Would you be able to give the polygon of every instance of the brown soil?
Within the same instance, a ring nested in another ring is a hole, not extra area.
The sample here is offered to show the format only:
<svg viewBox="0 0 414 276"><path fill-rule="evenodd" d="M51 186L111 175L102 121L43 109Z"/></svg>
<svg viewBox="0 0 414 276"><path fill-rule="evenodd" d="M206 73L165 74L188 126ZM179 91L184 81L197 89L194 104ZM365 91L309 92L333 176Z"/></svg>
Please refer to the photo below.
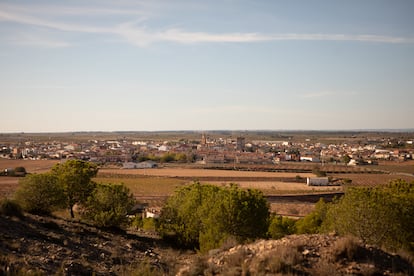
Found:
<svg viewBox="0 0 414 276"><path fill-rule="evenodd" d="M233 246L227 250L212 250L208 257L196 259L190 264L181 268L178 275L194 275L194 271L199 275L230 275L356 275L413 275L414 269L413 264L398 255L387 253L375 247L364 244L352 237L341 237L333 235L293 235L277 240L261 240L250 244Z"/></svg>
<svg viewBox="0 0 414 276"><path fill-rule="evenodd" d="M0 159L0 170L3 170L7 168L24 167L28 173L43 173L48 171L56 164L60 162L57 160L24 160L4 159Z"/></svg>
<svg viewBox="0 0 414 276"><path fill-rule="evenodd" d="M108 173L119 174L129 174L146 175L157 176L180 177L191 177L195 178L204 177L214 177L249 178L275 178L290 177L294 178L299 174L295 173L270 172L258 171L244 171L226 170L204 169L173 168L161 168L157 169L101 169L100 173L104 174ZM300 177L315 176L311 173L303 173L298 175L302 176Z"/></svg>
<svg viewBox="0 0 414 276"><path fill-rule="evenodd" d="M209 255L198 255L194 252L174 249L157 238L144 233L129 233L121 231L108 231L96 228L83 223L50 217L44 217L27 214L22 218L0 216L0 275L12 275L18 270L22 276L34 271L39 275L128 275L141 275L145 270L147 275L182 275L208 275L213 272L217 275L240 275L248 270L251 275L258 275L260 271L267 271L264 275L414 275L414 268L411 263L398 255L390 254L374 247L333 235L292 235L279 240L262 240L249 244L209 251ZM148 270L141 269L148 266Z"/></svg>
<svg viewBox="0 0 414 276"><path fill-rule="evenodd" d="M179 266L182 257L180 251L175 251L165 246L162 241L155 237L150 237L150 233L132 234L120 230L114 231L99 229L80 222L70 221L52 217L46 217L27 214L22 218L0 216L0 275L4 275L8 270L14 276L13 272L23 268L23 275L32 271L40 272L45 275L93 275L128 275L131 270L144 264L158 268L162 271L167 271L175 267L169 264L171 257ZM186 258L192 254L187 254Z"/></svg>

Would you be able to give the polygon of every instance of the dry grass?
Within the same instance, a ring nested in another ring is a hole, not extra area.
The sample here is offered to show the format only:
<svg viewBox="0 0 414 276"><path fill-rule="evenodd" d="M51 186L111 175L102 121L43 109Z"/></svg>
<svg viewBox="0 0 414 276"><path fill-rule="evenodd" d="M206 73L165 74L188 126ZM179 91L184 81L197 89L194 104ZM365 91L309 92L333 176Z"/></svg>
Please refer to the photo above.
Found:
<svg viewBox="0 0 414 276"><path fill-rule="evenodd" d="M362 248L363 246L361 242L356 238L352 236L345 236L336 241L332 248L333 252L332 256L334 259L334 261L338 261L344 258L350 261L358 261L362 256L363 258Z"/></svg>
<svg viewBox="0 0 414 276"><path fill-rule="evenodd" d="M405 180L409 182L414 181L414 175L412 176L396 174L334 174L336 175L331 175L336 178L351 179L352 181L352 185L365 186L374 186L383 185L388 183L393 180L397 179L401 179Z"/></svg>
<svg viewBox="0 0 414 276"><path fill-rule="evenodd" d="M18 160L4 159L0 159L0 170L7 169L5 168L25 167L26 171L29 173L43 173L49 171L55 164L59 163L59 160Z"/></svg>
<svg viewBox="0 0 414 276"><path fill-rule="evenodd" d="M283 216L296 217L303 217L305 216L314 210L316 204L310 203L291 202L293 203L272 203L270 204L270 208L271 212L273 212Z"/></svg>
<svg viewBox="0 0 414 276"><path fill-rule="evenodd" d="M409 160L407 161L402 162L390 161L384 161L380 162L378 166L372 166L372 168L376 168L377 169L386 171L393 172L407 173L414 174L414 160Z"/></svg>
<svg viewBox="0 0 414 276"><path fill-rule="evenodd" d="M130 189L132 193L136 196L167 196L172 195L175 190L180 187L184 185L188 184L188 181L178 179L162 177L150 177L134 178L108 177L98 177L93 179L96 183L102 183L123 184Z"/></svg>
<svg viewBox="0 0 414 276"><path fill-rule="evenodd" d="M289 246L285 245L283 246L279 246L273 250L273 251L259 259L252 262L251 266L251 270L252 274L260 274L265 275L272 274L283 273L283 275L290 274L295 274L296 270L295 270L294 266L300 263L303 259L300 246Z"/></svg>
<svg viewBox="0 0 414 276"><path fill-rule="evenodd" d="M224 181L208 181L208 183L223 186L228 185L231 183L236 183L239 187L244 188L258 189L269 195L276 194L292 194L312 192L312 193L331 192L338 192L343 190L340 186L308 186L304 183L291 182L271 181Z"/></svg>
<svg viewBox="0 0 414 276"><path fill-rule="evenodd" d="M290 173L270 172L248 171L243 171L203 169L174 168L159 168L157 169L130 169L126 170L118 169L101 169L99 173L106 174L114 174L137 175L152 176L175 177L195 177L193 178L202 177L246 177L250 178L255 177L261 177L259 178L267 177L271 178L280 177L290 177L295 178L298 174L302 177L308 177L315 176L311 173Z"/></svg>

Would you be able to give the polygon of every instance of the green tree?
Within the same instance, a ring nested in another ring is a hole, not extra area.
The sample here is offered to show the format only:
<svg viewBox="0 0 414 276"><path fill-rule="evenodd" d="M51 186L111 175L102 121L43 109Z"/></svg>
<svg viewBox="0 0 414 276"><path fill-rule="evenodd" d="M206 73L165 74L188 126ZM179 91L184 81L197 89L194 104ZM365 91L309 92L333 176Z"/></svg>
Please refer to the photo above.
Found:
<svg viewBox="0 0 414 276"><path fill-rule="evenodd" d="M160 158L160 162L164 163L168 163L174 161L176 157L175 153L166 153Z"/></svg>
<svg viewBox="0 0 414 276"><path fill-rule="evenodd" d="M298 234L313 234L321 232L322 223L324 222L329 206L329 204L324 201L322 197L317 203L316 202L315 208L311 213L296 222L296 229Z"/></svg>
<svg viewBox="0 0 414 276"><path fill-rule="evenodd" d="M221 215L222 222L230 235L234 236L242 241L252 238L261 237L268 231L269 209L267 200L263 196L263 194L259 190L251 189L244 190L239 188L235 185L231 185L231 187L222 191L224 194L222 203L219 209L224 210Z"/></svg>
<svg viewBox="0 0 414 276"><path fill-rule="evenodd" d="M97 165L92 163L79 160L69 160L65 162L57 164L52 168L52 174L56 177L59 184L63 188L66 200L66 205L68 209L69 207L71 217L74 218L73 206L78 203L84 203L95 187L95 183L91 181L92 177L96 176L98 170Z"/></svg>
<svg viewBox="0 0 414 276"><path fill-rule="evenodd" d="M347 189L344 196L329 208L326 219L322 226L328 229L334 230L341 234L351 234L361 239L365 242L379 246L384 246L392 250L400 248L405 248L412 251L414 250L414 182L408 183L402 180L396 180L385 186L375 187L353 187Z"/></svg>
<svg viewBox="0 0 414 276"><path fill-rule="evenodd" d="M351 159L348 155L343 155L345 156L342 156L341 160L344 164L348 164L349 163Z"/></svg>
<svg viewBox="0 0 414 276"><path fill-rule="evenodd" d="M175 160L178 162L182 163L186 163L187 161L187 155L184 153L180 153L175 155Z"/></svg>
<svg viewBox="0 0 414 276"><path fill-rule="evenodd" d="M105 185L101 184L96 186L96 187L85 203L85 211L82 215L83 218L91 222L95 225L101 227L120 227L128 222L127 214L131 210L135 203L134 197L133 196L128 188L121 184L111 184Z"/></svg>
<svg viewBox="0 0 414 276"><path fill-rule="evenodd" d="M270 226L269 224L268 234L271 238L275 239L279 239L287 235L290 235L295 233L296 232L296 228L295 224L296 220L291 218L279 216L280 215L273 215L270 220Z"/></svg>
<svg viewBox="0 0 414 276"><path fill-rule="evenodd" d="M15 199L25 211L33 213L48 214L55 210L62 208L65 200L64 189L58 184L58 180L56 176L49 173L42 174L35 174L29 175L19 181L19 187L15 194Z"/></svg>
<svg viewBox="0 0 414 276"><path fill-rule="evenodd" d="M161 216L159 220L158 229L162 236L167 237L173 237L176 242L182 246L198 248L203 252L219 246L228 238L234 238L241 242L247 240L265 236L268 228L269 210L268 204L262 193L256 190L243 190L234 185L228 188L223 188L211 185L202 185L197 182L193 184L180 189L170 198L162 209Z"/></svg>

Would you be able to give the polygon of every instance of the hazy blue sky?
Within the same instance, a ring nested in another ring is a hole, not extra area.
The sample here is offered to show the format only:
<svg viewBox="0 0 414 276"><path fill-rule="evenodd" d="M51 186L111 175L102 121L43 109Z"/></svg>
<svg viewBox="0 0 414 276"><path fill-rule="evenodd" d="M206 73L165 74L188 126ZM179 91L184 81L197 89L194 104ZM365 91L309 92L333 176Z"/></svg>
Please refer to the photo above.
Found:
<svg viewBox="0 0 414 276"><path fill-rule="evenodd" d="M284 1L251 0L193 1L138 1L134 0L58 1L2 1L0 3L0 132L13 132L123 130L191 130L234 129L243 130L316 129L321 130L344 129L414 128L414 1L410 0Z"/></svg>

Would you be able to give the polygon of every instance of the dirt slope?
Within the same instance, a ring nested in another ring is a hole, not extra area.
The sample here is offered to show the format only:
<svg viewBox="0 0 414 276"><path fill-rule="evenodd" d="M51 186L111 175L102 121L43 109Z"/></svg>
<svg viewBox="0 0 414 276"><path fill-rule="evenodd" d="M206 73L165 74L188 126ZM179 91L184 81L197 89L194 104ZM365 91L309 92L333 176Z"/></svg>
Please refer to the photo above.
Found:
<svg viewBox="0 0 414 276"><path fill-rule="evenodd" d="M246 245L239 245L226 250L212 250L209 257L202 259L195 259L190 265L181 268L178 275L287 275L315 275L320 276L327 275L331 276L338 275L414 275L414 268L412 264L400 256L389 254L377 248L363 244L351 237L340 237L333 235L293 235L277 240L262 240Z"/></svg>
<svg viewBox="0 0 414 276"><path fill-rule="evenodd" d="M161 241L154 238L140 236L123 232L104 231L78 222L72 222L50 217L44 217L26 214L23 218L0 216L0 275L4 275L6 270L12 271L21 268L29 270L42 272L46 275L91 275L92 271L96 275L129 275L126 271L145 263L155 266L167 271L168 267L160 255L166 254ZM174 257L179 263L179 257Z"/></svg>
<svg viewBox="0 0 414 276"><path fill-rule="evenodd" d="M13 275L13 271L23 269L25 275L30 271L40 272L46 275L130 275L134 268L144 265L158 269L147 275L293 275L414 275L414 268L411 263L399 256L390 254L371 246L364 245L353 239L329 235L292 235L279 240L261 240L250 244L240 245L226 249L211 250L207 256L200 256L191 251L184 251L173 249L155 237L121 232L104 231L79 222L68 221L51 217L44 217L27 214L20 218L0 215L0 275Z"/></svg>

